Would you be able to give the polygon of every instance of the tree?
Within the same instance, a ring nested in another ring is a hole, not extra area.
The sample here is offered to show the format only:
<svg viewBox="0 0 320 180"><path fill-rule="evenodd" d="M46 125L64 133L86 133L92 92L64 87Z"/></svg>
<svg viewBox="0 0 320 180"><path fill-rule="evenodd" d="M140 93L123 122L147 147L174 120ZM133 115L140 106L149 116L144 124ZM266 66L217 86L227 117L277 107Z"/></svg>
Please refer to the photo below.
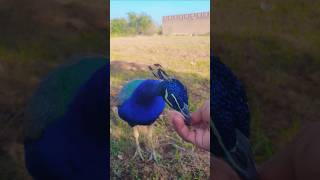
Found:
<svg viewBox="0 0 320 180"><path fill-rule="evenodd" d="M147 35L152 35L156 33L157 33L157 28L155 24L153 23L152 18L148 15L144 13L139 14L132 12L128 12L130 13L127 13L128 18L126 19L124 18L112 19L110 25L111 35L119 36L124 35L131 35L135 34L142 35L140 34Z"/></svg>
<svg viewBox="0 0 320 180"><path fill-rule="evenodd" d="M129 32L132 33L136 34L138 25L138 16L137 14L133 12L129 12L128 14L127 12L128 20L128 24Z"/></svg>
<svg viewBox="0 0 320 180"><path fill-rule="evenodd" d="M149 28L153 28L154 24L151 17L148 15L144 13L138 14L133 12L129 12L128 14L127 12L128 18L128 24L130 29L136 34L146 34L149 29Z"/></svg>
<svg viewBox="0 0 320 180"><path fill-rule="evenodd" d="M128 24L127 20L123 18L118 18L120 19L115 19L111 20L111 26L110 31L111 29L111 34L116 35L123 35L127 34L128 28Z"/></svg>
<svg viewBox="0 0 320 180"><path fill-rule="evenodd" d="M153 27L154 25L152 21L151 17L145 14L141 14L138 19L138 26L139 24L137 32L139 34L146 34L148 29L154 28Z"/></svg>

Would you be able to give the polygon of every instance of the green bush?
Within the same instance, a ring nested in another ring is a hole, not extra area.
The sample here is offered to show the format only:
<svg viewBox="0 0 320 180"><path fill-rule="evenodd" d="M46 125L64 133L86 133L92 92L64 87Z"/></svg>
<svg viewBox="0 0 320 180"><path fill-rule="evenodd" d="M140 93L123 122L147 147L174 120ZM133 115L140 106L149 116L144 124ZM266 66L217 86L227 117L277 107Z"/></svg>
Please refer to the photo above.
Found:
<svg viewBox="0 0 320 180"><path fill-rule="evenodd" d="M116 18L111 20L110 24L111 36L119 36L138 35L152 35L157 33L158 32L158 28L155 24L150 16L144 13L138 14L133 12L129 12L128 14L127 12L127 19L123 18Z"/></svg>

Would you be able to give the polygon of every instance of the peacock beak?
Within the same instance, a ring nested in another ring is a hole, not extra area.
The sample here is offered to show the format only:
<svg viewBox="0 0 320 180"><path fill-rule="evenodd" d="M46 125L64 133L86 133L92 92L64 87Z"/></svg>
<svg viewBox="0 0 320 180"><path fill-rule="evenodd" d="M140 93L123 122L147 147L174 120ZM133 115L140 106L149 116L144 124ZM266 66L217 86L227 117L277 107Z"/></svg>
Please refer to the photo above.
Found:
<svg viewBox="0 0 320 180"><path fill-rule="evenodd" d="M191 117L189 111L188 112L184 112L182 113L184 117L184 121L187 126L190 126L191 124Z"/></svg>
<svg viewBox="0 0 320 180"><path fill-rule="evenodd" d="M192 125L191 124L191 118L188 105L185 103L184 104L184 105L182 109L181 109L179 105L180 111L182 115L183 115L185 124L188 126Z"/></svg>

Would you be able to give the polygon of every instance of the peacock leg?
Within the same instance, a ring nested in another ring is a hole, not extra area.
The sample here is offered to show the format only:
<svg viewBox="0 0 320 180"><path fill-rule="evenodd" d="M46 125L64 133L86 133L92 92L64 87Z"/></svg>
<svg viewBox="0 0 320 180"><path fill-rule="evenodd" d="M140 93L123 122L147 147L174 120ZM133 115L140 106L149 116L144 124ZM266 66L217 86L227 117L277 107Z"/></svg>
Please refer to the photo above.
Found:
<svg viewBox="0 0 320 180"><path fill-rule="evenodd" d="M148 140L151 146L152 150L151 155L150 153L149 161L153 159L154 160L158 163L158 161L154 146L153 137L153 126L151 125L149 126L148 127Z"/></svg>
<svg viewBox="0 0 320 180"><path fill-rule="evenodd" d="M133 127L133 133L135 138L136 146L136 151L133 157L133 159L135 158L138 153L140 157L144 162L144 160L141 150L139 142L139 134L138 127L134 126L136 127Z"/></svg>

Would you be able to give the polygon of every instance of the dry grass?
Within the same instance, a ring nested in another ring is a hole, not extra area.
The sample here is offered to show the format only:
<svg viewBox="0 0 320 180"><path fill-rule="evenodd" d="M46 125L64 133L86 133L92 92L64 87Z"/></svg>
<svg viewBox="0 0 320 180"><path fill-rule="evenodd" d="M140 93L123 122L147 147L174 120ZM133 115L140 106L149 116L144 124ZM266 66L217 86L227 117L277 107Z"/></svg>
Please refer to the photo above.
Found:
<svg viewBox="0 0 320 180"><path fill-rule="evenodd" d="M182 81L188 88L190 99L190 107L192 111L202 104L210 96L209 77L209 37L197 37L179 36L175 37L165 36L155 36L153 37L129 37L111 38L111 77L111 106L115 106L114 101L116 95L120 89L127 81L138 78L153 78L151 73L148 71L147 66L154 63L159 63L167 70L169 74L173 75ZM184 141L178 136L169 123L165 113L155 122L154 132L155 148L157 152L161 156L159 165L154 162L144 162L137 158L131 159L135 151L135 145L132 130L127 124L118 117L116 112L111 110L110 120L111 150L111 166L110 173L112 179L208 179L210 166L210 157L208 152L205 152ZM144 138L142 138L143 149L146 150L145 143Z"/></svg>
<svg viewBox="0 0 320 180"><path fill-rule="evenodd" d="M210 52L210 47L209 36L138 36L136 37L125 37L111 38L110 44L112 49L110 50L111 56L111 61L117 60L118 61L135 62L145 64L150 64L160 62L168 69L183 73L195 73L203 77L209 77L209 67L210 63L209 58Z"/></svg>

